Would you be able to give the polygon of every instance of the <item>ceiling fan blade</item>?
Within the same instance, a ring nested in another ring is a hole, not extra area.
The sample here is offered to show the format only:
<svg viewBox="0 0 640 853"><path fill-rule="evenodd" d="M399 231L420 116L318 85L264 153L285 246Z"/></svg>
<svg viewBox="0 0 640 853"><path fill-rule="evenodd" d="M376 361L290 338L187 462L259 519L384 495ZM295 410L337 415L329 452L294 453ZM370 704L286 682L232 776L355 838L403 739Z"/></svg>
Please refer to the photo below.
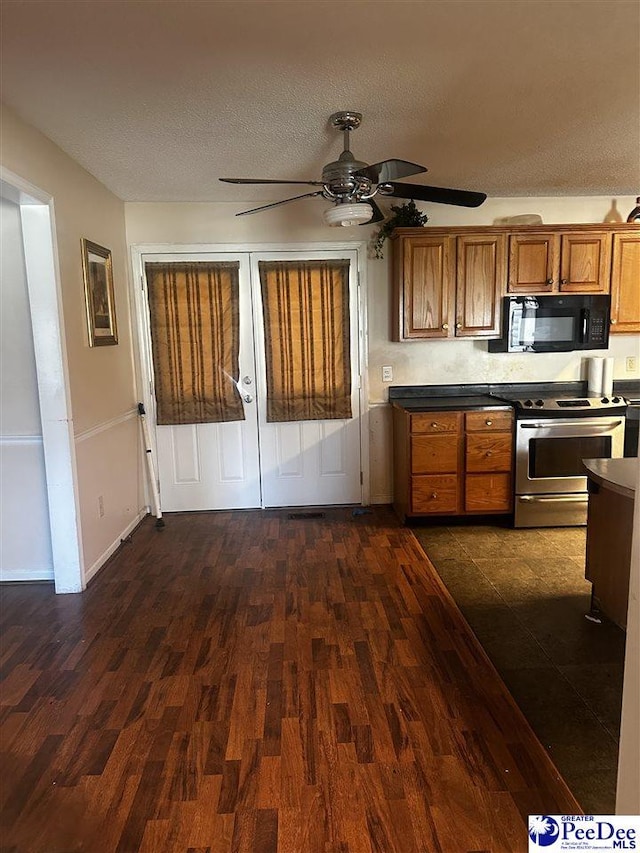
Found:
<svg viewBox="0 0 640 853"><path fill-rule="evenodd" d="M391 193L385 188L378 188L381 195L468 207L478 207L488 198L484 193L430 186L387 182L392 189Z"/></svg>
<svg viewBox="0 0 640 853"><path fill-rule="evenodd" d="M317 191L286 199L241 212L236 214L236 216L242 216L251 214L275 207L284 204L304 198L322 195L322 191Z"/></svg>
<svg viewBox="0 0 640 853"><path fill-rule="evenodd" d="M368 203L373 209L373 216L369 221L365 223L361 223L361 225L369 225L383 220L386 218L385 215L380 208L373 199L368 199L366 203Z"/></svg>
<svg viewBox="0 0 640 853"><path fill-rule="evenodd" d="M323 186L323 182L319 181L306 181L284 180L258 179L234 178L219 178L219 181L235 184L295 184L319 186Z"/></svg>
<svg viewBox="0 0 640 853"><path fill-rule="evenodd" d="M389 159L366 167L356 172L355 175L369 178L372 182L376 183L387 182L421 173L428 171L426 167L403 160L393 159Z"/></svg>

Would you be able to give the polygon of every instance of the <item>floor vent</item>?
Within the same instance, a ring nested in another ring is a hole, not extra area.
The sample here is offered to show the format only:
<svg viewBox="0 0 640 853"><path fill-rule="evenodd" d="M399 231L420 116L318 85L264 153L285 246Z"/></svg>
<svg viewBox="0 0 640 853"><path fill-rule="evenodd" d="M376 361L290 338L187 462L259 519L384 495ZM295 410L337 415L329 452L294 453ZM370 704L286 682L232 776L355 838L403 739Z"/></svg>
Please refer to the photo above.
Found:
<svg viewBox="0 0 640 853"><path fill-rule="evenodd" d="M293 520L304 520L325 518L325 512L300 512L298 513L288 513L288 519Z"/></svg>

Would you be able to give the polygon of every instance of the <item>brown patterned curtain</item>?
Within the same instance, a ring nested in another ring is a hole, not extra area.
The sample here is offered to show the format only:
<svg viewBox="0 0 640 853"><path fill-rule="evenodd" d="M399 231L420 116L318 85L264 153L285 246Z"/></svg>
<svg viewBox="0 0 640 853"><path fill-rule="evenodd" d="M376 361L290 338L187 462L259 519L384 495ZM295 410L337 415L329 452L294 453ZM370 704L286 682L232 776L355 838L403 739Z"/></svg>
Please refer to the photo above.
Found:
<svg viewBox="0 0 640 853"><path fill-rule="evenodd" d="M263 303L267 384L267 422L351 418L350 322L349 317L349 260L258 262Z"/></svg>
<svg viewBox="0 0 640 853"><path fill-rule="evenodd" d="M235 262L145 263L148 285L158 424L165 425L223 422L244 420L244 410L236 384L239 378L239 264Z"/></svg>

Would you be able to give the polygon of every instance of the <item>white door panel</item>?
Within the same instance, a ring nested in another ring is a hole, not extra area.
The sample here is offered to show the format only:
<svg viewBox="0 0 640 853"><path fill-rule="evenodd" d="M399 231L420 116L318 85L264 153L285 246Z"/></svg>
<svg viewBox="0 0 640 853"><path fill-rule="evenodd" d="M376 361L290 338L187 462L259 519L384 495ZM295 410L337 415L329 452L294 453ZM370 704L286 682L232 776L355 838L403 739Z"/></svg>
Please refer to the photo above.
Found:
<svg viewBox="0 0 640 853"><path fill-rule="evenodd" d="M360 368L357 277L357 253L353 251L324 251L295 253L252 253L251 258L255 316L256 366L258 380L258 407L263 506L270 507L360 503L362 498L360 440ZM334 258L350 259L350 284L351 398L352 418L347 420L302 421L286 423L269 423L266 419L266 375L264 327L258 267L259 261L297 260L325 260Z"/></svg>
<svg viewBox="0 0 640 853"><path fill-rule="evenodd" d="M256 403L254 395L255 371L249 262L246 254L236 255L218 253L145 256L144 261L176 262L185 261L239 261L239 302L240 326L239 377L238 389L243 399L245 420L226 423L191 424L176 426L156 426L158 468L162 509L167 512L176 511L253 508L261 507L261 497L258 450L258 429Z"/></svg>
<svg viewBox="0 0 640 853"><path fill-rule="evenodd" d="M247 429L245 421L220 424L201 424L157 427L157 439L161 496L164 511L212 510L256 507L260 506L260 487L257 465L256 441Z"/></svg>

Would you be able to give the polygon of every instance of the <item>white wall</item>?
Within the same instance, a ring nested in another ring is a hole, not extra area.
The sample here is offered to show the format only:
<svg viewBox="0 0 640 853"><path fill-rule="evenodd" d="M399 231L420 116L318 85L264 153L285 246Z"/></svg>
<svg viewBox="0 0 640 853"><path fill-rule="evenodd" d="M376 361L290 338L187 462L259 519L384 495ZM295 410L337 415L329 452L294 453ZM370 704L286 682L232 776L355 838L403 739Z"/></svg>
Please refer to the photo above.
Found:
<svg viewBox="0 0 640 853"><path fill-rule="evenodd" d="M93 574L120 543L120 538L134 527L144 510L142 466L131 338L131 325L123 203L42 134L23 122L10 110L3 106L0 125L2 166L52 197L55 214L57 259L60 278L71 403L73 432L76 442L76 475L81 520L85 581ZM86 320L80 245L82 236L112 250L119 345L110 347L89 348ZM98 497L103 496L104 515L99 517Z"/></svg>
<svg viewBox="0 0 640 853"><path fill-rule="evenodd" d="M391 342L391 309L390 244L386 242L384 260L369 260L367 275L369 340L368 358L369 364L371 497L373 502L389 502L392 496L390 411L387 402L387 386L381 382L381 366L393 366L395 385L522 381L568 381L586 378L583 357L576 353L546 354L489 354L486 342L466 341ZM191 243L202 244L275 242L280 243L368 239L376 231L375 226L358 226L351 228L328 228L321 223L322 200L308 199L249 216L236 218L235 213L250 208L252 204L191 204L129 203L125 205L127 239L130 244L149 243ZM612 199L603 197L527 198L490 199L479 208L472 210L441 205L423 205L433 226L464 225L489 225L504 217L528 213L540 214L545 224L597 223L603 221L612 206ZM609 354L615 357L615 378L637 378L640 374L625 373L625 356L640 353L640 335L612 336ZM629 196L616 199L618 211L626 213L635 205L635 197Z"/></svg>
<svg viewBox="0 0 640 853"><path fill-rule="evenodd" d="M19 206L0 196L0 238L2 246L0 285L0 530L0 580L40 580L53 578L53 563L38 388Z"/></svg>

